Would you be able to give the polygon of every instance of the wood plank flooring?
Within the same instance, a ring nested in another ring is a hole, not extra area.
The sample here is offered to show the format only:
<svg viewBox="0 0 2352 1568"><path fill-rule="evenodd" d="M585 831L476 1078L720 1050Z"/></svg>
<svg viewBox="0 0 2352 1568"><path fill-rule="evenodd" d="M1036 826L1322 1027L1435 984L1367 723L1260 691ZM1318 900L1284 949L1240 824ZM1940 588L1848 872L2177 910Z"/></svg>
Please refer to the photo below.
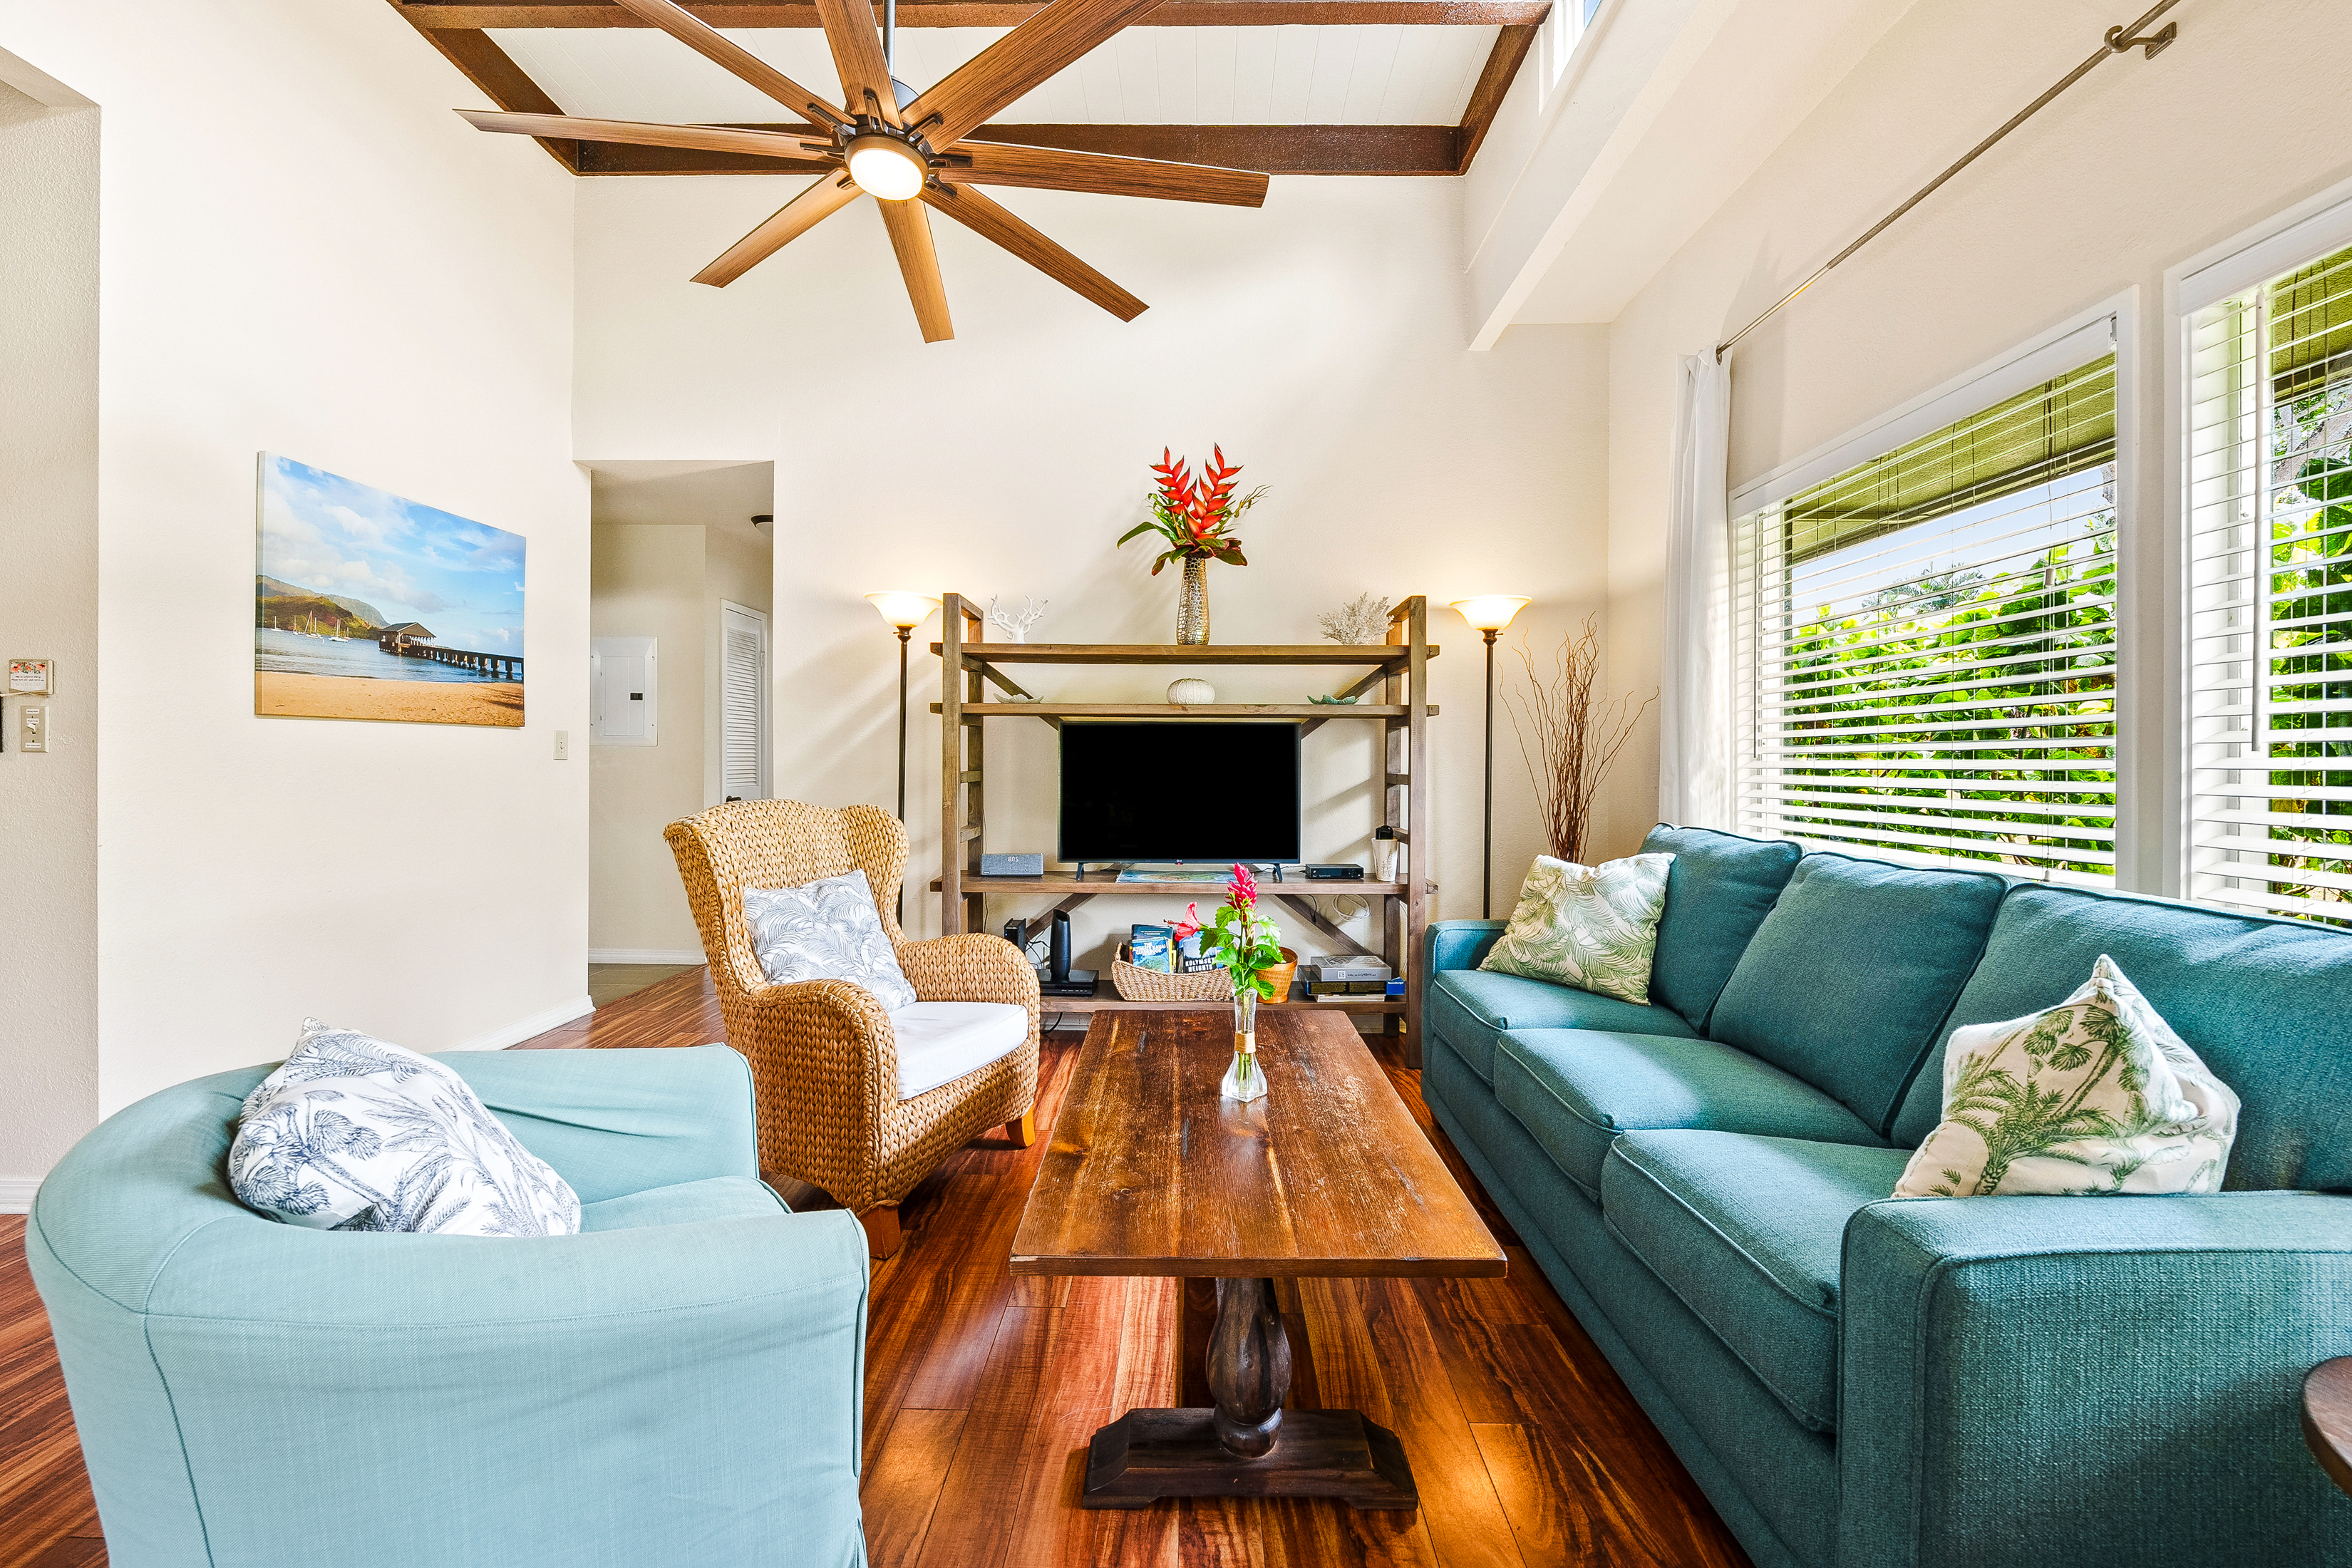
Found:
<svg viewBox="0 0 2352 1568"><path fill-rule="evenodd" d="M864 1504L873 1568L1041 1568L1045 1565L1489 1568L1743 1568L1748 1559L1427 1116L1414 1074L1377 1041L1389 1078L1508 1251L1507 1279L1307 1280L1284 1303L1304 1356L1291 1393L1294 1408L1355 1407L1399 1432L1413 1459L1423 1507L1402 1516L1297 1500L1202 1500L1163 1503L1132 1514L1076 1508L1087 1439L1129 1406L1176 1404L1181 1381L1176 1280L1012 1278L1004 1263L1045 1142L1024 1152L995 1132L956 1154L902 1205L905 1248L874 1268L867 1350ZM21 1216L0 1217L0 1568L83 1568L106 1562L48 1332L24 1265ZM699 968L661 982L526 1045L531 1048L697 1044L724 1037L715 996ZM1041 1070L1040 1124L1050 1126L1075 1058L1077 1034L1051 1037Z"/></svg>

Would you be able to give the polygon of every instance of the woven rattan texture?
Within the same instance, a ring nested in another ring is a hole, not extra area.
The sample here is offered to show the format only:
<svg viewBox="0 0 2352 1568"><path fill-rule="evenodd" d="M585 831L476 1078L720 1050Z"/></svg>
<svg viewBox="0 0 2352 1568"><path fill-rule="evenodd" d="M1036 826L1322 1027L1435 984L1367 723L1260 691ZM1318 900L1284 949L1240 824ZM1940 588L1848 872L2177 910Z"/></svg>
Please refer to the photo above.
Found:
<svg viewBox="0 0 2352 1568"><path fill-rule="evenodd" d="M908 849L902 824L874 806L827 808L795 802L748 801L716 805L666 828L698 924L731 1044L751 1061L757 1098L761 1170L810 1183L854 1212L895 1203L954 1151L992 1127L1016 1121L1034 1104L1037 1074L1039 1001L1034 972L1007 942L976 932L909 942L893 914ZM889 1016L864 987L834 980L771 984L759 966L741 908L744 889L793 886L862 868L903 970L919 999L1000 1002L1027 1008L1028 1037L1016 1052L908 1101L898 1100L895 1033Z"/></svg>

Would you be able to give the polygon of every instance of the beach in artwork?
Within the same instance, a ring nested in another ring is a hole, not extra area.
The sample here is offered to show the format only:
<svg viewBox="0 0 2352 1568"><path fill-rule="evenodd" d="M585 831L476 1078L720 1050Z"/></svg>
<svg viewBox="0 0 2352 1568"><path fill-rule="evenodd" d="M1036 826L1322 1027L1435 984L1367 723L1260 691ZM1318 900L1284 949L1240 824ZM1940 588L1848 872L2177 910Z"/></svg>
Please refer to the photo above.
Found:
<svg viewBox="0 0 2352 1568"><path fill-rule="evenodd" d="M519 727L523 723L524 538L273 454L261 457L255 635L256 712L262 715Z"/></svg>

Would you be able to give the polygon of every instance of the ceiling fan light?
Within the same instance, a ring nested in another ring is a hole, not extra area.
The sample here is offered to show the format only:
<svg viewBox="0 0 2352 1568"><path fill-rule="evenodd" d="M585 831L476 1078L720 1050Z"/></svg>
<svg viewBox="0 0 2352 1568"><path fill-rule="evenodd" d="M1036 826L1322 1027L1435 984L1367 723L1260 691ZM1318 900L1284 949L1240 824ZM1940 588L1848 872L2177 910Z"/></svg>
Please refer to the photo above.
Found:
<svg viewBox="0 0 2352 1568"><path fill-rule="evenodd" d="M860 189L880 200L903 201L919 196L928 175L927 164L907 143L887 135L868 134L852 139L847 149L847 167L851 179Z"/></svg>

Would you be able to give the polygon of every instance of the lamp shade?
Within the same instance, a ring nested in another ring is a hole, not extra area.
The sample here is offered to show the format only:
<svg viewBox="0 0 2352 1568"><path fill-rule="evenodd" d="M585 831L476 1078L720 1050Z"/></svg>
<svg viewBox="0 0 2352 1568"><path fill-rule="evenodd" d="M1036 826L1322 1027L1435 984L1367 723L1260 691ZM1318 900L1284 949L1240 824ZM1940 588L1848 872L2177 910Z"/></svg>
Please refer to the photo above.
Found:
<svg viewBox="0 0 2352 1568"><path fill-rule="evenodd" d="M1473 628L1484 631L1498 631L1507 626L1521 608L1532 602L1528 597L1506 595L1483 595L1451 602L1450 606L1457 611Z"/></svg>
<svg viewBox="0 0 2352 1568"><path fill-rule="evenodd" d="M856 137L848 145L846 163L851 180L865 192L881 200L906 201L920 194L929 173L924 163L909 145L889 135L872 134Z"/></svg>
<svg viewBox="0 0 2352 1568"><path fill-rule="evenodd" d="M919 625L942 605L938 597L905 591L881 591L864 595L887 622L897 628L909 629Z"/></svg>

